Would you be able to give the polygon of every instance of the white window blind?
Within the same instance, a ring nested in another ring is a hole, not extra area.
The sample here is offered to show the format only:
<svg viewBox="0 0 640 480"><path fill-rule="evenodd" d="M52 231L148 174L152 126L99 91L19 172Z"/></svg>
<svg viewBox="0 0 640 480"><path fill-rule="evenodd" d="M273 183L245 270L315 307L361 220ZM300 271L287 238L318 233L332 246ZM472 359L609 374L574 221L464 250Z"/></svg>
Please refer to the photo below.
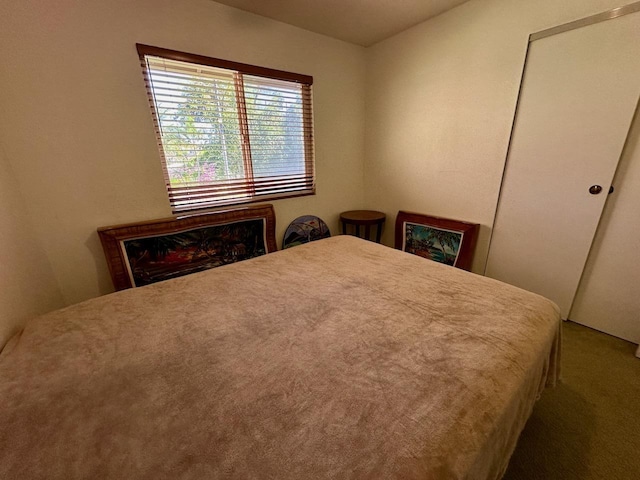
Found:
<svg viewBox="0 0 640 480"><path fill-rule="evenodd" d="M311 91L312 77L139 45L138 47L158 141L169 199L174 212L179 212L277 198L315 193Z"/></svg>

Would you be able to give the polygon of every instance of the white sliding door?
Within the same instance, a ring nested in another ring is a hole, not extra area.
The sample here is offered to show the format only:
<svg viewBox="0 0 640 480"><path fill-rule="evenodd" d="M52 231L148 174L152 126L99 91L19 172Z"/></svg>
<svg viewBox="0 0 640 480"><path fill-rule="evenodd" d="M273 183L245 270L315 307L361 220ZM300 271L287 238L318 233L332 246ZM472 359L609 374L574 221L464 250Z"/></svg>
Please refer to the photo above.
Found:
<svg viewBox="0 0 640 480"><path fill-rule="evenodd" d="M640 92L640 12L531 41L491 243L486 270L487 275L548 297L559 305L565 319L569 313L631 122ZM590 193L590 186L601 186L601 193Z"/></svg>
<svg viewBox="0 0 640 480"><path fill-rule="evenodd" d="M609 196L581 282L569 316L571 320L635 343L640 343L640 111L636 116L630 137L614 179L615 191Z"/></svg>

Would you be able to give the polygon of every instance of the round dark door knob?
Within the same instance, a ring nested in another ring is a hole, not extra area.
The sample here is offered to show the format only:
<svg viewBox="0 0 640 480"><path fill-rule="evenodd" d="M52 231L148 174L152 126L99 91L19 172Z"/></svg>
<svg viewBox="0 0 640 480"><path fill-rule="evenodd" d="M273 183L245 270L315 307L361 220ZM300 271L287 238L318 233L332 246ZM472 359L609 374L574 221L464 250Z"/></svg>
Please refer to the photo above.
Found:
<svg viewBox="0 0 640 480"><path fill-rule="evenodd" d="M602 192L602 187L599 185L592 185L589 189L589 193L593 194L591 195L596 195Z"/></svg>

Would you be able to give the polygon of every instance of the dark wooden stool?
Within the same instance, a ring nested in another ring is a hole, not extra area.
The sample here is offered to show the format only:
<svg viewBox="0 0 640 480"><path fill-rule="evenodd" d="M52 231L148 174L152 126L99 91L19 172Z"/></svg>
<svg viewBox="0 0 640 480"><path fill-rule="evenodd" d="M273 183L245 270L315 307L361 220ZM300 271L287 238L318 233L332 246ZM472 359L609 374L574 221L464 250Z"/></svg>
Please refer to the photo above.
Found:
<svg viewBox="0 0 640 480"><path fill-rule="evenodd" d="M382 228L386 218L385 214L381 212L368 210L355 210L340 213L340 219L343 224L343 234L347 234L347 225L350 224L355 226L355 235L359 237L360 235L360 226L364 226L364 238L368 240L370 239L371 228L372 224L377 226L376 235L376 242L380 244Z"/></svg>

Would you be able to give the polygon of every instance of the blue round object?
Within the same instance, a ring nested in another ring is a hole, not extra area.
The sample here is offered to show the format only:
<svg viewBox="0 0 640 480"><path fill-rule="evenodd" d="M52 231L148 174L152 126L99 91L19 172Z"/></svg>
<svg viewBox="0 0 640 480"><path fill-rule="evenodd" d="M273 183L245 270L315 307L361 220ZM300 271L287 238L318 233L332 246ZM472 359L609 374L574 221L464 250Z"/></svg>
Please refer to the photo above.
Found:
<svg viewBox="0 0 640 480"><path fill-rule="evenodd" d="M331 237L330 231L325 222L317 216L307 215L296 218L291 222L285 232L283 242L283 249L325 238Z"/></svg>

